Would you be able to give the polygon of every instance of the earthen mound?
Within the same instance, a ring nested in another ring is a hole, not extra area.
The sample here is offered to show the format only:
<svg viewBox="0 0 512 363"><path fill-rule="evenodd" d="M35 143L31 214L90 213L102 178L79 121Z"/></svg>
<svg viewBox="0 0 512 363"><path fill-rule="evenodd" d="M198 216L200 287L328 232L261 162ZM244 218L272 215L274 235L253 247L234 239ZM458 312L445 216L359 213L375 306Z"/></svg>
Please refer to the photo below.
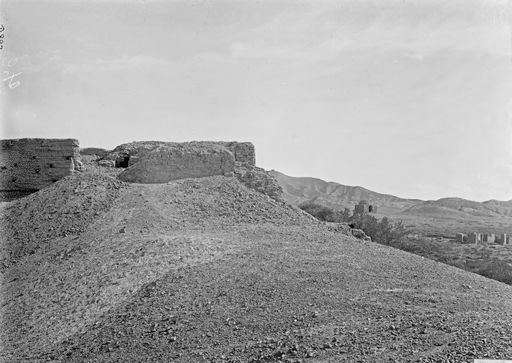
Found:
<svg viewBox="0 0 512 363"><path fill-rule="evenodd" d="M0 315L8 318L0 331L0 358L9 357L8 361L17 361L12 357L35 357L55 344L93 323L110 309L127 299L141 287L177 267L209 261L236 250L236 237L243 229L264 226L319 226L300 210L246 187L235 178L218 176L195 179L185 179L165 184L125 184L111 177L95 173L84 173L63 180L26 198L7 204L2 225L9 233L2 235L2 248L11 252L4 258L2 297Z"/></svg>
<svg viewBox="0 0 512 363"><path fill-rule="evenodd" d="M234 172L235 177L245 185L250 188L258 191L269 196L274 199L279 201L283 200L282 196L283 190L275 178L267 171L262 168L242 163L236 162Z"/></svg>
<svg viewBox="0 0 512 363"><path fill-rule="evenodd" d="M69 176L43 189L24 198L2 205L2 242L2 253L0 259L0 267L4 268L13 264L25 255L34 253L39 247L51 242L54 238L70 235L79 235L103 212L109 209L122 187L123 183L111 177L99 174L89 174L85 173Z"/></svg>
<svg viewBox="0 0 512 363"><path fill-rule="evenodd" d="M41 191L7 205L4 210L2 242L12 252L1 274L0 309L0 361L13 362L61 361L66 362L265 362L288 361L385 362L434 362L467 361L480 357L505 358L511 356L512 316L512 287L442 264L387 247L345 235L338 227L330 230L298 209L247 187L236 178L221 176L177 180L162 184L123 183L99 171L66 178Z"/></svg>

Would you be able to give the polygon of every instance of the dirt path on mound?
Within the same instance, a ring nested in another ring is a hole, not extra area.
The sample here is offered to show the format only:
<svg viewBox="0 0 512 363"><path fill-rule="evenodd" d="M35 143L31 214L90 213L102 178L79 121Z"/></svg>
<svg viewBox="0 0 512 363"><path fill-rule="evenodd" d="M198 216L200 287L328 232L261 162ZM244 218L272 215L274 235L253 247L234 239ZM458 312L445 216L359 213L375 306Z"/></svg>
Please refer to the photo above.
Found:
<svg viewBox="0 0 512 363"><path fill-rule="evenodd" d="M156 185L130 185L123 189L110 208L96 216L92 224L77 235L57 237L21 258L2 275L2 350L0 357L9 362L46 361L79 362L306 362L417 362L468 362L477 357L512 358L512 287L438 263L373 243L363 242L328 230L291 207L248 189L232 178L214 177Z"/></svg>
<svg viewBox="0 0 512 363"><path fill-rule="evenodd" d="M512 307L510 289L472 274L469 282L467 273L428 260L420 264L412 256L369 243L341 240L330 234L296 227L259 226L233 230L239 251L206 263L177 269L143 287L132 299L111 311L85 333L74 337L55 348L48 356L75 361L117 362L124 361L235 362L315 361L376 362L414 361L431 362L446 361L469 362L472 357L508 357L512 352L508 338L512 336L511 315L502 313Z"/></svg>
<svg viewBox="0 0 512 363"><path fill-rule="evenodd" d="M121 302L129 298L143 285L159 278L172 269L207 262L220 257L227 251L234 254L237 249L225 227L232 224L231 220L238 219L240 223L257 223L267 220L277 223L291 223L304 217L293 208L288 208L255 191L250 191L235 180L220 177L209 180L187 180L162 185L123 185L122 191L109 198L109 204L105 206L103 194L116 179L96 174L88 174L58 183L29 197L9 204L2 220L3 227L10 232L9 237L2 239L3 251L17 251L4 259L9 262L2 275L1 293L2 297L1 312L5 328L0 333L2 351L10 353L42 350L80 331ZM57 224L69 214L70 209L75 215L69 222L74 229L64 229L65 223Z"/></svg>

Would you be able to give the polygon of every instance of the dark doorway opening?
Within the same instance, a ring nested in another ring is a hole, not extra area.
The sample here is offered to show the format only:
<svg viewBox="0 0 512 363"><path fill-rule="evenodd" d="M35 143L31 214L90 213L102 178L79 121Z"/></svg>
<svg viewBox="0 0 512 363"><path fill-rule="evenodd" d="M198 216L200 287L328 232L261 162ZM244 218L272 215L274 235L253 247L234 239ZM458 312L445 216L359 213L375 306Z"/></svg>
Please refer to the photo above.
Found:
<svg viewBox="0 0 512 363"><path fill-rule="evenodd" d="M120 155L116 160L116 168L127 168L129 165L129 155Z"/></svg>

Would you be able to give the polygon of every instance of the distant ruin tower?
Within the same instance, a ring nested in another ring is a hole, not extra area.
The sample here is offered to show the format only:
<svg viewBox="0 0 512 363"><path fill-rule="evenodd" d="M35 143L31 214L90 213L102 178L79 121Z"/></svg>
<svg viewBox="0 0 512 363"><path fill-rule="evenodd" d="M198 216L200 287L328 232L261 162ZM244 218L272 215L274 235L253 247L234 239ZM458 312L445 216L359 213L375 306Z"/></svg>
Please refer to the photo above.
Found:
<svg viewBox="0 0 512 363"><path fill-rule="evenodd" d="M366 200L360 200L358 204L354 206L354 215L358 215L359 214L361 215L369 213L376 213L378 208L374 205L370 205L368 201Z"/></svg>
<svg viewBox="0 0 512 363"><path fill-rule="evenodd" d="M496 236L495 242L502 245L507 245L508 239L508 237L506 233L503 233L503 234Z"/></svg>
<svg viewBox="0 0 512 363"><path fill-rule="evenodd" d="M482 241L482 237L480 233L476 232L472 232L468 234L468 243L472 243L477 244L481 242Z"/></svg>

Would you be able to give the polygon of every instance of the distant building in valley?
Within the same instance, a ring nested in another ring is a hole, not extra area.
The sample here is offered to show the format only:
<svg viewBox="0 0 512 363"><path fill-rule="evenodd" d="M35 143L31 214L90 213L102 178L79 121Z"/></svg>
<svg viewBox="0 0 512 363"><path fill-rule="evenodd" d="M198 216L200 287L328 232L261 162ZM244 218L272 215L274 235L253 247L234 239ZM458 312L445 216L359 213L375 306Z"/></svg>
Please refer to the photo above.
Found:
<svg viewBox="0 0 512 363"><path fill-rule="evenodd" d="M354 214L358 214L375 213L377 212L377 207L374 205L370 205L367 200L361 200L354 208Z"/></svg>
<svg viewBox="0 0 512 363"><path fill-rule="evenodd" d="M496 243L504 245L507 245L509 243L509 239L510 237L505 233L496 237Z"/></svg>
<svg viewBox="0 0 512 363"><path fill-rule="evenodd" d="M464 243L464 242L476 244L480 243L487 244L497 244L506 245L510 243L510 236L504 233L500 235L496 235L493 233L487 233L471 232L466 236L462 233L456 233L456 241L460 243Z"/></svg>
<svg viewBox="0 0 512 363"><path fill-rule="evenodd" d="M468 234L468 239L467 237L468 243L473 243L477 244L477 243L481 242L481 234L477 232L472 232Z"/></svg>
<svg viewBox="0 0 512 363"><path fill-rule="evenodd" d="M485 243L494 243L495 241L495 234L491 233L484 233L482 236L482 242Z"/></svg>

